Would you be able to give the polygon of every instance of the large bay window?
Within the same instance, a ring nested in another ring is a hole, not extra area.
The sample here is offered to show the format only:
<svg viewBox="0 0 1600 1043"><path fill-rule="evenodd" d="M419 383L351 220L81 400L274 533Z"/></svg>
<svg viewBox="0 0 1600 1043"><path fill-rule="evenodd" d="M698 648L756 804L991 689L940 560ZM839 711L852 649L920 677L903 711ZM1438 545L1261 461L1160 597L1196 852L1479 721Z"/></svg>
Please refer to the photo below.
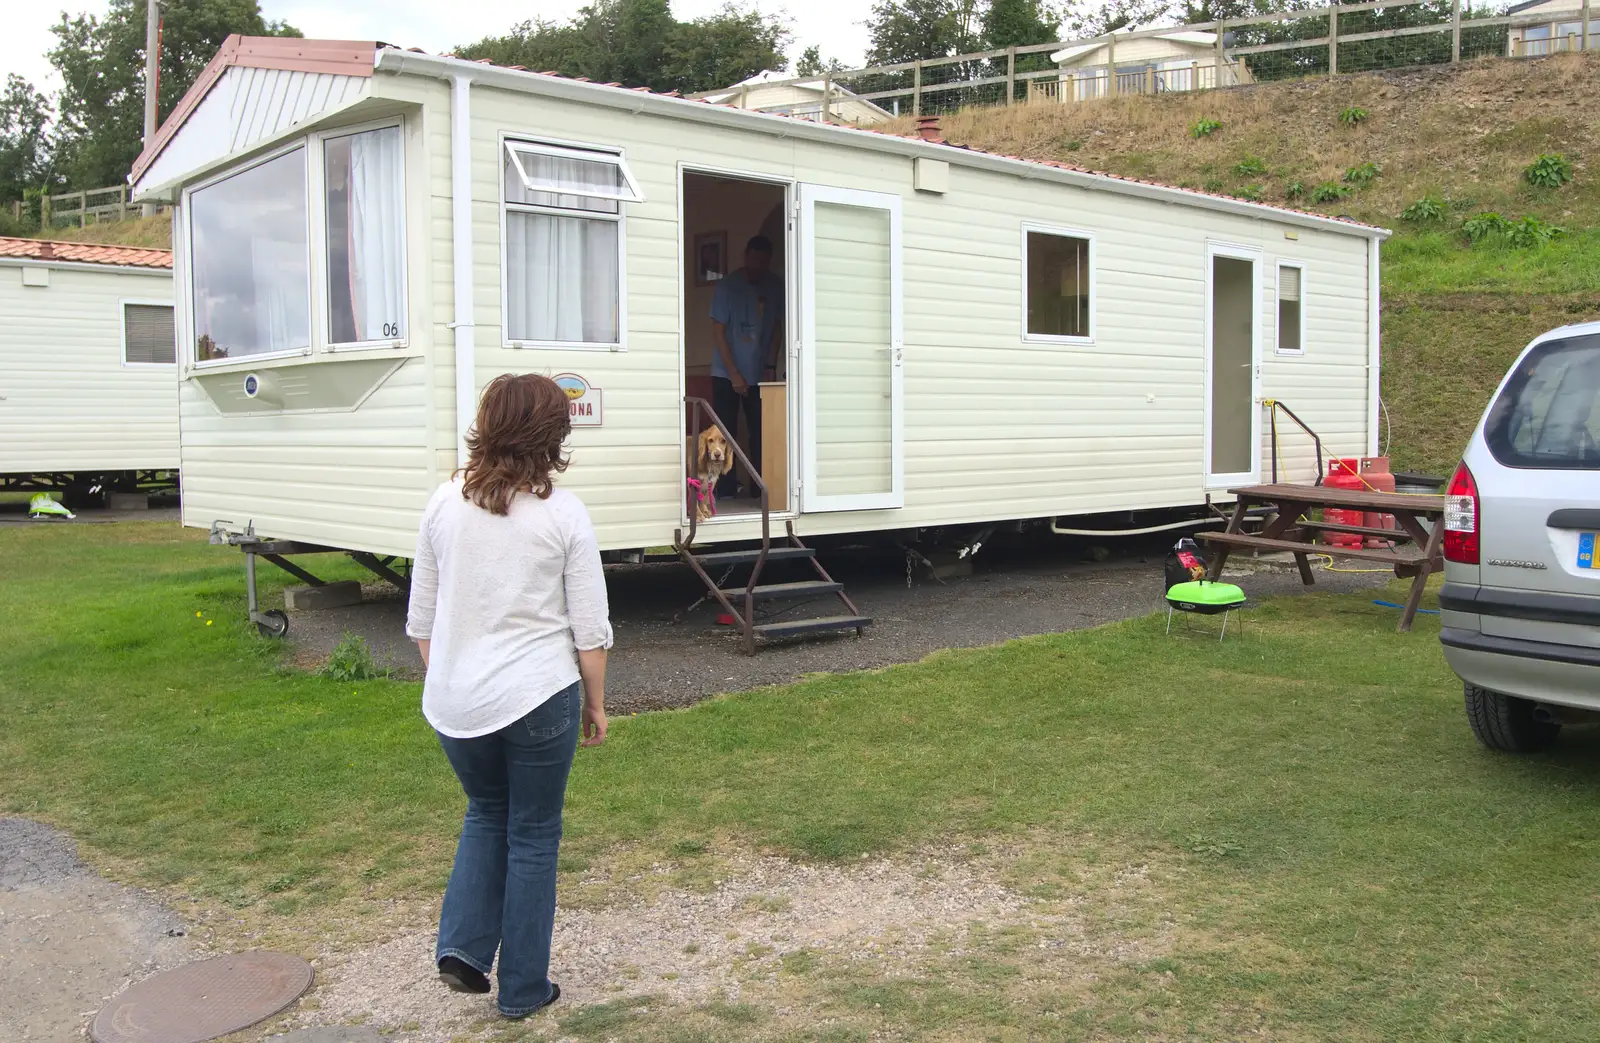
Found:
<svg viewBox="0 0 1600 1043"><path fill-rule="evenodd" d="M191 250L188 259L193 289L195 358L201 362L310 350L311 322L307 220L308 197L304 147L298 147L188 194Z"/></svg>
<svg viewBox="0 0 1600 1043"><path fill-rule="evenodd" d="M615 152L521 141L506 141L503 162L505 236L503 268L506 340L513 345L620 348L622 327L622 203L643 200L621 156Z"/></svg>
<svg viewBox="0 0 1600 1043"><path fill-rule="evenodd" d="M403 135L397 123L316 133L272 156L188 191L185 197L188 239L185 259L191 287L193 360L201 364L311 353L313 349L399 347L406 341L406 242L403 183Z"/></svg>
<svg viewBox="0 0 1600 1043"><path fill-rule="evenodd" d="M401 129L392 126L324 138L324 186L326 214L329 343L391 342L404 336L404 206L401 185Z"/></svg>

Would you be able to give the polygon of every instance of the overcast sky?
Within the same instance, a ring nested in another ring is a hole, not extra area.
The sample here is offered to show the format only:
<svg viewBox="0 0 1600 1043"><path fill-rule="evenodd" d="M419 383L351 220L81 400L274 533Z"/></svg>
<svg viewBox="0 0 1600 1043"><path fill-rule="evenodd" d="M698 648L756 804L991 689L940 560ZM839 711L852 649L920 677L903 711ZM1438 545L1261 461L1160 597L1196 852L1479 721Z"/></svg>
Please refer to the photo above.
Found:
<svg viewBox="0 0 1600 1043"><path fill-rule="evenodd" d="M437 53L509 29L511 25L534 16L561 20L575 13L585 0L338 0L260 0L267 18L285 19L309 37L378 40ZM860 65L868 41L862 22L869 5L863 0L754 0L762 11L787 16L796 37L789 58L796 58L803 47L819 43L825 56L837 58L849 67ZM104 13L105 0L35 0L33 4L6 3L5 33L0 33L0 72L18 72L48 92L60 86L43 54L55 43L49 27L58 21L61 11ZM685 20L707 15L723 6L724 0L671 0L674 16Z"/></svg>

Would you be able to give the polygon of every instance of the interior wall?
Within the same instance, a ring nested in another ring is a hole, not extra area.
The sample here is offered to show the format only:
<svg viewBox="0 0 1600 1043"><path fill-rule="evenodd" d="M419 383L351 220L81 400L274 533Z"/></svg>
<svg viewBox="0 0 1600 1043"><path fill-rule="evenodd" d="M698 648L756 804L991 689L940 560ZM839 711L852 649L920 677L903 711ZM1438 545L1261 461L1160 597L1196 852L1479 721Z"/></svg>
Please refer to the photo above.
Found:
<svg viewBox="0 0 1600 1043"><path fill-rule="evenodd" d="M1211 472L1220 474L1249 472L1252 460L1252 398L1254 266L1252 261L1218 256L1213 261L1212 418Z"/></svg>
<svg viewBox="0 0 1600 1043"><path fill-rule="evenodd" d="M726 232L728 255L726 264L730 272L742 265L745 244L753 235L765 235L775 245L771 271L780 278L784 278L786 253L784 209L785 187L779 184L737 180L686 173L684 181L684 260L686 371L691 376L708 376L714 350L713 325L709 315L716 283L697 286L693 245L697 236L710 232Z"/></svg>

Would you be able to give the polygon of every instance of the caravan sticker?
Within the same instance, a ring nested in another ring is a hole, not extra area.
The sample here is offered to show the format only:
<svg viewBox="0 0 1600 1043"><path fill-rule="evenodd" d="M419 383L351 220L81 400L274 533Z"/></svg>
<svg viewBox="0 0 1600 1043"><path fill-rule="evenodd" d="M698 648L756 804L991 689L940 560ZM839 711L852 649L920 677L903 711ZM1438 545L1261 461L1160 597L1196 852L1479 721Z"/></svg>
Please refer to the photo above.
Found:
<svg viewBox="0 0 1600 1043"><path fill-rule="evenodd" d="M554 375L554 380L564 391L569 401L572 425L576 427L590 426L597 427L602 425L602 390L593 386L583 377L572 373Z"/></svg>

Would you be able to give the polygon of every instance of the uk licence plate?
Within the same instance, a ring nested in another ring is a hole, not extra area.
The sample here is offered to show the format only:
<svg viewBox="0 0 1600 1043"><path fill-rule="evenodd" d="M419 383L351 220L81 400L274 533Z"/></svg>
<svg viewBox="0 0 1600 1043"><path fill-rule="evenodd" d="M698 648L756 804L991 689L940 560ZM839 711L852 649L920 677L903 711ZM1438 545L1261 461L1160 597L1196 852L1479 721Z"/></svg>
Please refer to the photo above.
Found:
<svg viewBox="0 0 1600 1043"><path fill-rule="evenodd" d="M1579 537L1577 560L1577 567L1587 569L1600 569L1600 555L1597 555L1597 533L1582 533Z"/></svg>

